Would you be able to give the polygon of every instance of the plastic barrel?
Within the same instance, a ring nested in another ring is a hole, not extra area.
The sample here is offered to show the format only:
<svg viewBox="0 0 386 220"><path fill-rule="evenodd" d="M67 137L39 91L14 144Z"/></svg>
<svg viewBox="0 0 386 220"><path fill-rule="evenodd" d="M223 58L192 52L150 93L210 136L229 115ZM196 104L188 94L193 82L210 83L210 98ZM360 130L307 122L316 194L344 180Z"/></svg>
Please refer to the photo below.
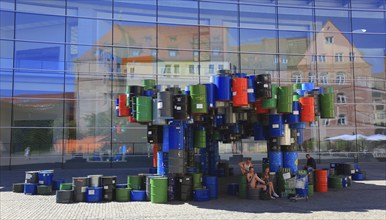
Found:
<svg viewBox="0 0 386 220"><path fill-rule="evenodd" d="M217 108L216 107L216 99L217 87L216 85L212 83L207 83L209 84L204 84L206 87L207 101L207 105L209 109Z"/></svg>
<svg viewBox="0 0 386 220"><path fill-rule="evenodd" d="M189 95L179 94L178 95L174 95L173 100L174 107L173 108L173 116L175 120L179 120L183 121L191 119L190 118L191 102L190 97Z"/></svg>
<svg viewBox="0 0 386 220"><path fill-rule="evenodd" d="M365 179L363 173L355 173L353 174L352 175L352 180L355 180L360 181Z"/></svg>
<svg viewBox="0 0 386 220"><path fill-rule="evenodd" d="M269 161L270 172L278 172L281 167L282 169L283 165L283 153L280 151L271 151L269 152L268 153L270 163Z"/></svg>
<svg viewBox="0 0 386 220"><path fill-rule="evenodd" d="M295 123L299 123L300 121L300 103L297 101L293 101L292 106L292 113L286 114L284 117L285 123L291 124Z"/></svg>
<svg viewBox="0 0 386 220"><path fill-rule="evenodd" d="M56 193L56 203L70 203L74 202L74 191L72 190L57 190Z"/></svg>
<svg viewBox="0 0 386 220"><path fill-rule="evenodd" d="M234 110L232 106L229 106L225 108L225 123L228 124L233 124L237 123L236 114L233 110Z"/></svg>
<svg viewBox="0 0 386 220"><path fill-rule="evenodd" d="M165 203L167 202L168 194L168 178L164 177L160 177L158 178L154 178L150 179L151 193L151 202L154 203Z"/></svg>
<svg viewBox="0 0 386 220"><path fill-rule="evenodd" d="M177 199L183 201L188 201L192 200L193 181L192 177L188 175L183 175L185 176L180 176L176 178L177 183L176 184L176 189Z"/></svg>
<svg viewBox="0 0 386 220"><path fill-rule="evenodd" d="M301 122L313 122L315 121L314 102L314 98L312 97L303 97L298 99L301 107L300 114L300 118Z"/></svg>
<svg viewBox="0 0 386 220"><path fill-rule="evenodd" d="M164 157L164 152L160 151L158 152L157 153L157 174L160 175L165 175L166 170L165 169L164 160L163 155Z"/></svg>
<svg viewBox="0 0 386 220"><path fill-rule="evenodd" d="M162 113L160 112L162 111L158 110L158 99L153 99L153 125L164 125L166 124L166 120L162 118L160 114Z"/></svg>
<svg viewBox="0 0 386 220"><path fill-rule="evenodd" d="M90 203L94 203L101 202L103 197L103 188L101 187L88 187L86 190L86 202Z"/></svg>
<svg viewBox="0 0 386 220"><path fill-rule="evenodd" d="M24 194L31 195L35 195L37 192L37 186L39 186L35 183L25 183L24 186Z"/></svg>
<svg viewBox="0 0 386 220"><path fill-rule="evenodd" d="M205 201L209 201L210 197L209 196L209 191L208 189L204 189L200 188L202 189L197 189L193 190L193 194L194 200L198 202Z"/></svg>
<svg viewBox="0 0 386 220"><path fill-rule="evenodd" d="M205 127L200 127L196 129L195 128L194 135L194 147L197 148L206 148L206 132Z"/></svg>
<svg viewBox="0 0 386 220"><path fill-rule="evenodd" d="M193 180L193 189L200 188L202 188L202 173L194 173L192 174Z"/></svg>
<svg viewBox="0 0 386 220"><path fill-rule="evenodd" d="M117 202L126 202L130 201L130 190L132 189L126 188L117 188L115 191L115 198Z"/></svg>
<svg viewBox="0 0 386 220"><path fill-rule="evenodd" d="M148 122L152 121L153 118L151 117L153 116L152 111L152 97L144 96L137 96L136 99L136 120L139 122Z"/></svg>
<svg viewBox="0 0 386 220"><path fill-rule="evenodd" d="M130 194L131 200L132 201L146 201L146 191L144 190L131 190Z"/></svg>
<svg viewBox="0 0 386 220"><path fill-rule="evenodd" d="M149 175L147 176L146 177L146 197L148 201L150 201L151 195L151 188L150 179L154 178L158 178L162 176L154 175Z"/></svg>
<svg viewBox="0 0 386 220"><path fill-rule="evenodd" d="M197 85L192 85L190 86L191 106L191 114L193 115L206 114L208 110L207 107L207 101L206 86L204 85L199 85L201 84Z"/></svg>
<svg viewBox="0 0 386 220"><path fill-rule="evenodd" d="M186 173L186 161L185 154L184 150L170 150L169 153L169 159L168 170L170 174L182 174Z"/></svg>
<svg viewBox="0 0 386 220"><path fill-rule="evenodd" d="M266 129L263 125L259 123L255 123L254 126L254 140L266 140L267 138Z"/></svg>
<svg viewBox="0 0 386 220"><path fill-rule="evenodd" d="M153 90L145 90L144 92L144 96L153 97L155 96L155 91Z"/></svg>
<svg viewBox="0 0 386 220"><path fill-rule="evenodd" d="M14 183L12 186L12 191L15 193L23 193L24 191L24 184L26 183Z"/></svg>
<svg viewBox="0 0 386 220"><path fill-rule="evenodd" d="M142 81L144 89L147 90L152 90L156 89L156 81L153 79L145 79Z"/></svg>
<svg viewBox="0 0 386 220"><path fill-rule="evenodd" d="M51 195L52 193L52 186L50 185L38 185L37 188L37 194L40 195Z"/></svg>
<svg viewBox="0 0 386 220"><path fill-rule="evenodd" d="M334 101L334 95L333 93L329 93L327 94L320 94L319 99L320 102L321 118L335 118Z"/></svg>
<svg viewBox="0 0 386 220"><path fill-rule="evenodd" d="M185 144L184 139L184 126L179 123L174 123L169 126L169 151L172 150L180 150L184 149Z"/></svg>
<svg viewBox="0 0 386 220"><path fill-rule="evenodd" d="M157 94L157 109L159 113L159 118L162 119L172 119L173 117L173 93L169 91L162 91Z"/></svg>
<svg viewBox="0 0 386 220"><path fill-rule="evenodd" d="M269 109L268 108L264 108L262 103L263 103L264 100L260 99L256 99L258 100L255 103L255 112L258 114L267 114L269 113Z"/></svg>
<svg viewBox="0 0 386 220"><path fill-rule="evenodd" d="M39 171L26 171L25 174L25 183L38 183L39 180L38 175Z"/></svg>
<svg viewBox="0 0 386 220"><path fill-rule="evenodd" d="M279 142L277 137L271 137L273 138L269 138L267 141L267 150L270 151L276 151L276 152L281 150Z"/></svg>
<svg viewBox="0 0 386 220"><path fill-rule="evenodd" d="M52 184L54 172L51 170L41 170L43 171L39 171L38 174L39 184L44 185L49 185L51 186Z"/></svg>
<svg viewBox="0 0 386 220"><path fill-rule="evenodd" d="M239 107L244 106L248 106L248 80L245 78L236 78L232 79L232 93L233 99L232 97L233 105L234 106Z"/></svg>
<svg viewBox="0 0 386 220"><path fill-rule="evenodd" d="M61 183L60 186L60 190L73 190L73 186L72 183Z"/></svg>
<svg viewBox="0 0 386 220"><path fill-rule="evenodd" d="M256 89L255 94L257 99L261 99L260 98L264 99L268 99L272 98L272 90L271 79L271 75L269 74L261 74L256 76Z"/></svg>
<svg viewBox="0 0 386 220"><path fill-rule="evenodd" d="M318 192L327 192L328 190L328 174L327 170L315 170L315 191Z"/></svg>
<svg viewBox="0 0 386 220"><path fill-rule="evenodd" d="M337 189L341 189L343 188L342 185L342 178L339 176L332 176L328 177L328 187L331 188Z"/></svg>
<svg viewBox="0 0 386 220"><path fill-rule="evenodd" d="M218 180L217 176L205 176L203 179L203 184L208 190L209 188L209 195L210 199L217 199L218 197Z"/></svg>
<svg viewBox="0 0 386 220"><path fill-rule="evenodd" d="M277 98L278 86L274 84L272 84L271 89L272 94L272 98L262 100L262 107L268 109L272 109L277 108Z"/></svg>
<svg viewBox="0 0 386 220"><path fill-rule="evenodd" d="M314 83L302 83L301 86L301 90L308 91L312 91L314 88Z"/></svg>
<svg viewBox="0 0 386 220"><path fill-rule="evenodd" d="M306 123L304 122L299 122L301 123L290 124L290 128L293 129L305 129L306 127Z"/></svg>
<svg viewBox="0 0 386 220"><path fill-rule="evenodd" d="M72 184L74 188L74 201L77 202L85 202L86 200L86 192L87 188L90 184L90 178L86 177L73 177L72 182Z"/></svg>
<svg viewBox="0 0 386 220"><path fill-rule="evenodd" d="M283 146L284 145L288 146L291 145L291 131L289 127L289 124L284 124L284 136L279 137L279 144Z"/></svg>
<svg viewBox="0 0 386 220"><path fill-rule="evenodd" d="M248 101L249 103L253 103L256 102L255 89L256 84L255 83L256 77L253 75L249 75L247 78L247 85Z"/></svg>
<svg viewBox="0 0 386 220"><path fill-rule="evenodd" d="M310 197L314 195L314 185L313 184L309 184L308 187L308 196Z"/></svg>
<svg viewBox="0 0 386 220"><path fill-rule="evenodd" d="M283 152L283 167L286 168L290 168L292 174L295 174L297 172L298 168L298 152Z"/></svg>
<svg viewBox="0 0 386 220"><path fill-rule="evenodd" d="M247 197L247 188L248 190L246 175L245 177L244 175L240 177L239 188L239 197L243 199L246 199Z"/></svg>
<svg viewBox="0 0 386 220"><path fill-rule="evenodd" d="M101 182L102 182L103 192L103 201L107 201L109 202L114 200L115 198L115 194L117 178L116 176L103 176Z"/></svg>
<svg viewBox="0 0 386 220"><path fill-rule="evenodd" d="M163 126L156 125L152 125L147 127L147 139L148 143L153 144L162 144L163 142Z"/></svg>
<svg viewBox="0 0 386 220"><path fill-rule="evenodd" d="M218 91L217 90L216 100L219 101L230 101L232 98L231 87L232 89L232 80L230 76L226 75L216 75L214 78L214 83L217 87Z"/></svg>
<svg viewBox="0 0 386 220"><path fill-rule="evenodd" d="M170 144L169 138L170 134L169 136L170 126L168 125L164 125L163 128L163 137L162 148L162 152L169 152Z"/></svg>
<svg viewBox="0 0 386 220"><path fill-rule="evenodd" d="M270 114L269 117L269 122L270 126L269 129L269 133L270 137L277 137L284 136L284 128L283 119L282 115L276 114Z"/></svg>
<svg viewBox="0 0 386 220"><path fill-rule="evenodd" d="M278 96L277 103L277 112L280 113L292 113L292 92L293 94L292 86L284 86L278 88L278 93L277 98Z"/></svg>
<svg viewBox="0 0 386 220"><path fill-rule="evenodd" d="M118 116L121 117L125 117L129 116L129 108L127 106L127 95L125 94L120 94L118 97Z"/></svg>
<svg viewBox="0 0 386 220"><path fill-rule="evenodd" d="M136 114L135 113L136 107L135 109L136 96L140 96L144 95L144 89L142 86L130 85L132 86L128 86L127 89L126 94L128 94L127 99L127 106L129 106L130 114L132 116L135 118ZM134 121L131 122L135 122L135 119Z"/></svg>
<svg viewBox="0 0 386 220"><path fill-rule="evenodd" d="M137 175L131 175L133 176L129 176L127 177L127 181L128 187L126 188L130 188L134 190L140 190L142 185L142 177Z"/></svg>

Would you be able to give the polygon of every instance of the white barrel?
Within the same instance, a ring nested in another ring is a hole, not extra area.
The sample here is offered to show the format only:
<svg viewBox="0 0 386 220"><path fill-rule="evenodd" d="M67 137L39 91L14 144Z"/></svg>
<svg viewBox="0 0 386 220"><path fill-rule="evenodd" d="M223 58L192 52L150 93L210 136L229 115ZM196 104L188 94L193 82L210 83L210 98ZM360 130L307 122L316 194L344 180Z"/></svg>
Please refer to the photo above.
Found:
<svg viewBox="0 0 386 220"><path fill-rule="evenodd" d="M89 175L88 178L90 178L90 186L93 187L100 187L101 185L101 179L103 175Z"/></svg>
<svg viewBox="0 0 386 220"><path fill-rule="evenodd" d="M280 137L279 138L279 144L284 146L288 146L291 145L291 131L289 127L289 124L284 124L284 136Z"/></svg>

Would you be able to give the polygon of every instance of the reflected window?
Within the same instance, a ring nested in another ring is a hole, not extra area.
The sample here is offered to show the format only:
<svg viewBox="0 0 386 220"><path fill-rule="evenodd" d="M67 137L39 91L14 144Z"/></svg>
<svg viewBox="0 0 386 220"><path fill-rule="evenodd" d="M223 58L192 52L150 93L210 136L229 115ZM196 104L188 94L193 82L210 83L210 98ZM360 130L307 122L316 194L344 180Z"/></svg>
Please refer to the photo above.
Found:
<svg viewBox="0 0 386 220"><path fill-rule="evenodd" d="M376 110L379 111L383 111L385 107L384 105L376 105Z"/></svg>
<svg viewBox="0 0 386 220"><path fill-rule="evenodd" d="M328 73L324 72L320 74L320 83L323 84L328 84Z"/></svg>
<svg viewBox="0 0 386 220"><path fill-rule="evenodd" d="M175 74L179 74L180 72L180 65L176 64L175 66L174 64L174 72Z"/></svg>
<svg viewBox="0 0 386 220"><path fill-rule="evenodd" d="M219 56L220 55L219 50L220 52L220 48L213 48L212 55L215 56Z"/></svg>
<svg viewBox="0 0 386 220"><path fill-rule="evenodd" d="M145 36L145 42L149 44L152 42L152 36Z"/></svg>
<svg viewBox="0 0 386 220"><path fill-rule="evenodd" d="M153 49L155 50L151 50L151 54L154 58L157 54L157 50Z"/></svg>
<svg viewBox="0 0 386 220"><path fill-rule="evenodd" d="M190 74L194 74L194 68L195 70L194 65L189 65L189 72Z"/></svg>
<svg viewBox="0 0 386 220"><path fill-rule="evenodd" d="M350 62L354 62L355 60L355 53L351 52L349 54L349 60Z"/></svg>
<svg viewBox="0 0 386 220"><path fill-rule="evenodd" d="M338 93L337 96L337 103L347 103L347 96L343 93Z"/></svg>
<svg viewBox="0 0 386 220"><path fill-rule="evenodd" d="M169 73L170 75L171 71L171 65L165 65L165 68L164 73Z"/></svg>
<svg viewBox="0 0 386 220"><path fill-rule="evenodd" d="M172 57L176 57L177 55L177 51L173 50L170 50L169 52L169 56Z"/></svg>
<svg viewBox="0 0 386 220"><path fill-rule="evenodd" d="M347 116L344 114L339 114L338 119L338 125L342 125L343 126L347 125Z"/></svg>
<svg viewBox="0 0 386 220"><path fill-rule="evenodd" d="M218 70L223 70L224 68L225 67L221 64L219 65L218 66Z"/></svg>
<svg viewBox="0 0 386 220"><path fill-rule="evenodd" d="M130 53L132 57L133 56L139 56L141 52L140 53L140 49L132 49Z"/></svg>
<svg viewBox="0 0 386 220"><path fill-rule="evenodd" d="M329 126L330 126L330 119L322 119L322 125L326 127Z"/></svg>
<svg viewBox="0 0 386 220"><path fill-rule="evenodd" d="M171 37L169 37L169 41L172 42L176 42L177 41L177 37L175 36Z"/></svg>
<svg viewBox="0 0 386 220"><path fill-rule="evenodd" d="M288 59L287 56L281 56L281 63L283 64L287 64L288 63Z"/></svg>
<svg viewBox="0 0 386 220"><path fill-rule="evenodd" d="M336 53L335 56L335 62L343 62L343 53Z"/></svg>
<svg viewBox="0 0 386 220"><path fill-rule="evenodd" d="M276 54L274 57L274 62L275 64L279 63L279 58Z"/></svg>
<svg viewBox="0 0 386 220"><path fill-rule="evenodd" d="M316 74L312 72L309 72L308 78L310 79L308 81L311 83L315 83L316 81Z"/></svg>
<svg viewBox="0 0 386 220"><path fill-rule="evenodd" d="M344 84L345 82L345 73L341 72L338 72L336 75L336 83L339 84Z"/></svg>
<svg viewBox="0 0 386 220"><path fill-rule="evenodd" d="M317 61L317 56L316 55L312 55L312 56L311 60L312 58L311 62L314 63Z"/></svg>
<svg viewBox="0 0 386 220"><path fill-rule="evenodd" d="M215 65L211 64L209 66L209 72L210 74L214 74L214 66Z"/></svg>
<svg viewBox="0 0 386 220"><path fill-rule="evenodd" d="M302 81L302 74L298 72L292 74L291 82L296 83L301 83Z"/></svg>
<svg viewBox="0 0 386 220"><path fill-rule="evenodd" d="M324 63L326 62L326 56L324 55L319 55L318 58L319 58L319 62Z"/></svg>
<svg viewBox="0 0 386 220"><path fill-rule="evenodd" d="M325 37L325 44L333 44L334 42L334 38L331 36L327 36L329 37Z"/></svg>

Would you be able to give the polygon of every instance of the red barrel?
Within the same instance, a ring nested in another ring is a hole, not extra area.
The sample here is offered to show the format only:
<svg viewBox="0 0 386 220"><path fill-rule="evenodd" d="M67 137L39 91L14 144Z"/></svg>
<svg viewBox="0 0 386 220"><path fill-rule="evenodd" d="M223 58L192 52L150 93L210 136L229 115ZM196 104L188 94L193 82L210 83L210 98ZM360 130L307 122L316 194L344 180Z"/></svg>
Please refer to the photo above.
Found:
<svg viewBox="0 0 386 220"><path fill-rule="evenodd" d="M301 122L314 122L315 120L315 118L314 97L302 97L298 99L301 107L300 114L300 118Z"/></svg>
<svg viewBox="0 0 386 220"><path fill-rule="evenodd" d="M315 175L315 179L316 183L315 190L317 192L327 192L328 190L328 174L327 170L316 170L314 171Z"/></svg>
<svg viewBox="0 0 386 220"><path fill-rule="evenodd" d="M158 146L159 145L155 144L153 146L153 167L157 167L157 158Z"/></svg>
<svg viewBox="0 0 386 220"><path fill-rule="evenodd" d="M237 106L235 107L242 106L248 106L248 82L247 78L234 78L232 82L233 103L233 106Z"/></svg>
<svg viewBox="0 0 386 220"><path fill-rule="evenodd" d="M137 121L135 117L131 116L129 116L128 119L129 122L132 123L136 123Z"/></svg>
<svg viewBox="0 0 386 220"><path fill-rule="evenodd" d="M255 103L255 110L257 114L267 114L269 113L269 109L265 108L262 107L262 103L263 99L257 99L257 101Z"/></svg>
<svg viewBox="0 0 386 220"><path fill-rule="evenodd" d="M119 113L118 112L119 116L120 117L124 117L129 116L129 110L126 105L127 99L127 98L126 94L121 94L118 96L119 104L118 102L119 109L118 107Z"/></svg>

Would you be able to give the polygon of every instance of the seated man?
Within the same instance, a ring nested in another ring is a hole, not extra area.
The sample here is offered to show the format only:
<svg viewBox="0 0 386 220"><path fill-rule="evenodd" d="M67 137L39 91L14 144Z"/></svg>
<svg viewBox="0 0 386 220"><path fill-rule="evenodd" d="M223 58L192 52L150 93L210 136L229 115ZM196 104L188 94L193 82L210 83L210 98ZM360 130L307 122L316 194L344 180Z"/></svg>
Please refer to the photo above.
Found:
<svg viewBox="0 0 386 220"><path fill-rule="evenodd" d="M249 172L250 167L254 166L252 164L252 163L251 159L247 159L246 161L243 161L239 163L239 166L243 175L247 175Z"/></svg>
<svg viewBox="0 0 386 220"><path fill-rule="evenodd" d="M252 167L249 168L249 173L247 173L247 179L248 185L251 189L262 188L264 190L268 189L267 188L264 181L258 177L258 175L254 172L254 168ZM257 184L260 182L262 184Z"/></svg>
<svg viewBox="0 0 386 220"><path fill-rule="evenodd" d="M310 156L310 154L306 154L307 162L306 167L305 165L305 169L311 168L315 170L316 168L316 163L313 157Z"/></svg>

